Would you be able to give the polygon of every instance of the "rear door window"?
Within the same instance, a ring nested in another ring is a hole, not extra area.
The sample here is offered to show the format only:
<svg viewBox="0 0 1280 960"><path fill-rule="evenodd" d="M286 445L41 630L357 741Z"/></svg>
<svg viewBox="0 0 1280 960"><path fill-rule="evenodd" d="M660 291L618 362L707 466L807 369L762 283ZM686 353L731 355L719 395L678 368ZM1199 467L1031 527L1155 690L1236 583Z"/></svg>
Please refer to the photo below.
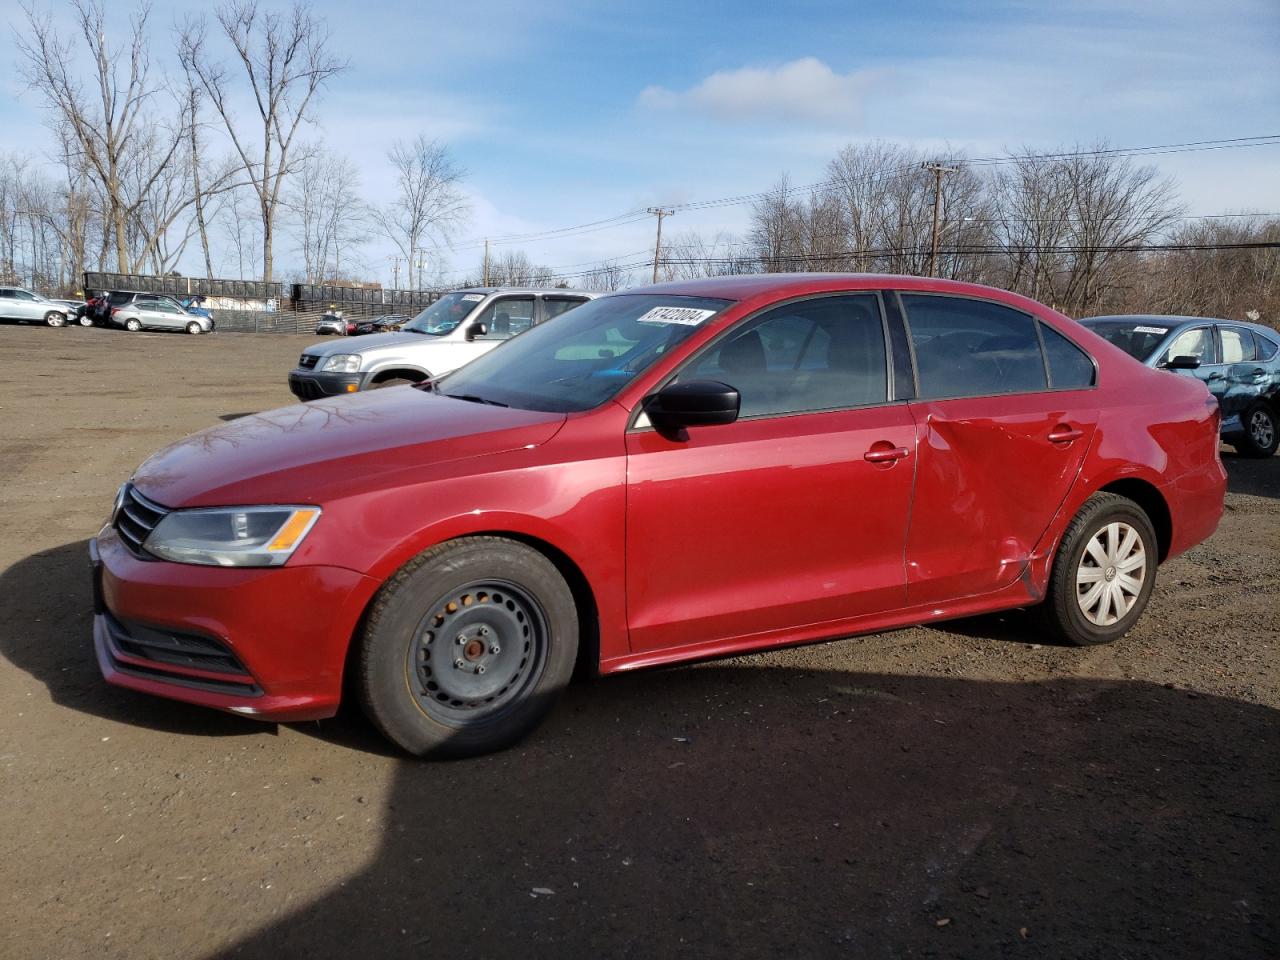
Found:
<svg viewBox="0 0 1280 960"><path fill-rule="evenodd" d="M586 302L586 298L546 297L544 301L544 320L550 320Z"/></svg>
<svg viewBox="0 0 1280 960"><path fill-rule="evenodd" d="M1081 389L1093 386L1095 381L1095 368L1089 355L1046 323L1039 323L1049 374L1051 389Z"/></svg>
<svg viewBox="0 0 1280 960"><path fill-rule="evenodd" d="M915 356L921 399L936 399L985 396L1040 391L1048 388L1048 376L1033 316L992 302L957 297L904 293L900 296L907 316Z"/></svg>
<svg viewBox="0 0 1280 960"><path fill-rule="evenodd" d="M1222 363L1234 363L1249 362L1255 360L1255 347L1252 333L1246 329L1236 327L1224 326L1219 328Z"/></svg>

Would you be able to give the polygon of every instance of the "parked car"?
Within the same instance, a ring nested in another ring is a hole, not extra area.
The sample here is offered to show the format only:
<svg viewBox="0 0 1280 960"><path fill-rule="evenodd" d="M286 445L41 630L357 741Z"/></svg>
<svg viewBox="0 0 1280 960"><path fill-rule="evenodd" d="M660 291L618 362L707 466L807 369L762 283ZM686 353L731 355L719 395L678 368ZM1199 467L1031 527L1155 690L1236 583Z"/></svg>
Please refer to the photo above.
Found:
<svg viewBox="0 0 1280 960"><path fill-rule="evenodd" d="M1222 414L1221 437L1243 456L1270 458L1280 445L1280 332L1257 324L1211 318L1144 315L1091 317L1081 321L1086 327L1147 365L1201 379L1220 404Z"/></svg>
<svg viewBox="0 0 1280 960"><path fill-rule="evenodd" d="M180 306L188 313L213 319L211 311L202 305L208 300L204 295L189 295L187 296L181 296L176 298Z"/></svg>
<svg viewBox="0 0 1280 960"><path fill-rule="evenodd" d="M176 303L157 300L138 298L125 305L111 308L109 322L131 332L136 332L144 329L167 330L182 330L189 334L212 333L215 322L209 317L192 314L181 309Z"/></svg>
<svg viewBox="0 0 1280 960"><path fill-rule="evenodd" d="M12 287L0 287L0 319L42 323L51 327L61 327L66 324L68 312L66 307L40 295L22 288Z"/></svg>
<svg viewBox="0 0 1280 960"><path fill-rule="evenodd" d="M66 313L66 320L68 324L79 321L79 319L83 314L86 306L86 302L81 300L69 299L51 298L51 302L64 309Z"/></svg>
<svg viewBox="0 0 1280 960"><path fill-rule="evenodd" d="M324 314L317 323L315 330L315 335L330 335L349 336L355 334L357 325L353 322L345 319L340 311Z"/></svg>
<svg viewBox="0 0 1280 960"><path fill-rule="evenodd" d="M493 349L500 343L533 326L587 302L598 294L573 290L478 287L448 293L405 324L400 332L369 335L357 342L315 344L306 348L288 379L291 392L304 401L380 387L416 382L442 375Z"/></svg>
<svg viewBox="0 0 1280 960"><path fill-rule="evenodd" d="M94 323L111 324L113 311L119 308L129 307L137 303L161 304L167 311L187 312L174 297L163 294L133 291L107 291L91 301L92 308L85 311Z"/></svg>
<svg viewBox="0 0 1280 960"><path fill-rule="evenodd" d="M359 335L367 335L377 333L397 332L403 328L404 324L410 321L410 317L403 315L394 314L379 316L366 321L357 322L355 333Z"/></svg>
<svg viewBox="0 0 1280 960"><path fill-rule="evenodd" d="M1105 644L1132 628L1148 602L1160 564L1209 537L1222 515L1226 476L1218 456L1219 409L1201 382L1152 370L1059 313L1018 295L976 285L914 277L770 274L660 285L599 298L507 342L432 384L288 407L213 427L156 453L120 490L110 521L90 547L96 585L95 646L105 679L120 686L273 721L332 716L347 681L379 729L411 754L471 754L507 746L539 723L579 662L602 673L730 655L1018 607L1038 607L1041 625L1027 639ZM451 303L427 319L443 325Z"/></svg>

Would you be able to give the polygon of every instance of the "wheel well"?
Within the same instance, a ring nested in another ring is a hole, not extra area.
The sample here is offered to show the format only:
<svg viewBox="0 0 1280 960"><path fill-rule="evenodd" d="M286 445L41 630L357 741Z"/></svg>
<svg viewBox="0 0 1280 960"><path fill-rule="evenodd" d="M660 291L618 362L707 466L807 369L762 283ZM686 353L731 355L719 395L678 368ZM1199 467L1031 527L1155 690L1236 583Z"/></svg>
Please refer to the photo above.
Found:
<svg viewBox="0 0 1280 960"><path fill-rule="evenodd" d="M406 379L416 382L420 382L426 379L428 375L419 370L411 369L394 368L380 371L373 376L370 382L375 383L380 383L390 379Z"/></svg>
<svg viewBox="0 0 1280 960"><path fill-rule="evenodd" d="M580 638L577 661L574 672L575 678L592 677L598 673L599 657L599 614L594 594L586 577L573 560L549 542L527 535L498 530L479 532L471 535L501 537L522 543L541 553L555 565L570 587L578 613L580 628Z"/></svg>
<svg viewBox="0 0 1280 960"><path fill-rule="evenodd" d="M1166 559L1171 545L1172 531L1172 521L1168 506L1163 496L1156 487L1147 481L1136 478L1125 478L1111 483L1101 488L1101 492L1110 492L1134 501L1148 516L1156 533L1160 563Z"/></svg>

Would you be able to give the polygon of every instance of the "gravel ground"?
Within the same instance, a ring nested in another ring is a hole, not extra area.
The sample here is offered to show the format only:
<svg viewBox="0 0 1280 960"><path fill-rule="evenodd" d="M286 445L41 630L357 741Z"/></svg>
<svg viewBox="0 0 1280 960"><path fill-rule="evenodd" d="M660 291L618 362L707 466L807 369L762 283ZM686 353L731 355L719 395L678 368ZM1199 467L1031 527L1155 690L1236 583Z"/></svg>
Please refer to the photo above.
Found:
<svg viewBox="0 0 1280 960"><path fill-rule="evenodd" d="M1148 613L1130 636L1110 647L1084 650L1047 646L1021 614L986 618L580 684L525 745L484 759L449 763L410 762L392 753L355 712L321 723L277 727L108 689L92 660L86 542L102 522L116 486L155 448L212 422L290 402L284 375L309 337L155 335L4 326L0 337L12 377L0 384L0 748L5 814L0 825L0 955L7 958L268 956L575 957L1280 957L1277 813L1280 806L1280 571L1280 463L1224 458L1232 479L1226 515L1215 538L1162 568Z"/></svg>

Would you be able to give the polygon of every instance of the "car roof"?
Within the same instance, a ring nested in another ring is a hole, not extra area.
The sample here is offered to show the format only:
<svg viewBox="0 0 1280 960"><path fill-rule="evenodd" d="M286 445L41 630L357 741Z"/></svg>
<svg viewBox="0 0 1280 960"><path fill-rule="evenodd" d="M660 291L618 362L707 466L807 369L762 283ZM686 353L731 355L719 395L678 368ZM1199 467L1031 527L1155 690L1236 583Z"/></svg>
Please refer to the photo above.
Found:
<svg viewBox="0 0 1280 960"><path fill-rule="evenodd" d="M1268 326L1250 321L1224 318L1172 315L1134 314L1132 315L1106 315L1083 318L1078 322L1087 325L1094 322L1148 322L1168 326L1171 331L1180 327L1204 324L1223 324L1243 327L1264 335L1273 340L1280 340L1280 331Z"/></svg>
<svg viewBox="0 0 1280 960"><path fill-rule="evenodd" d="M561 288L506 286L474 286L447 291L451 293L480 293L484 294L503 293L516 293L542 295L578 295L590 297L600 297L600 292L565 288Z"/></svg>

